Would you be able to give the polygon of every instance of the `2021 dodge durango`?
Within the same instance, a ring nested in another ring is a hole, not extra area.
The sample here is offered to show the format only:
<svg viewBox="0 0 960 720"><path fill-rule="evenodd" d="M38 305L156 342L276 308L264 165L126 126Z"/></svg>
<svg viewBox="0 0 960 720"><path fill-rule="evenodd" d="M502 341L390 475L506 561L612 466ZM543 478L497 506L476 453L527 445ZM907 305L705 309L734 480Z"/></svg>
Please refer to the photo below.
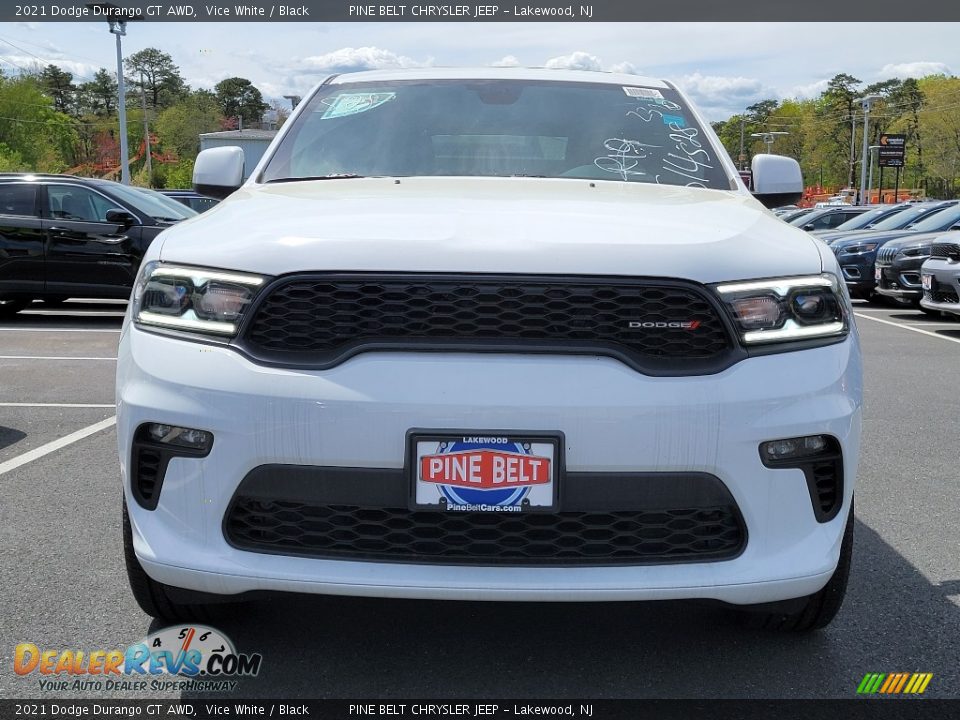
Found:
<svg viewBox="0 0 960 720"><path fill-rule="evenodd" d="M245 183L240 149L216 148L198 156L193 180L199 192L227 199L201 216L164 232L145 257L122 331L117 378L118 432L124 496L124 540L131 587L142 608L151 615L177 618L256 590L458 600L585 601L708 598L750 609L771 628L810 629L830 623L844 595L851 558L854 489L861 429L861 355L849 301L834 255L819 241L763 209L793 201L801 194L800 166L792 159L763 154L753 161L754 198L701 113L669 82L630 75L519 69L445 70L427 69L331 76L302 102Z"/></svg>

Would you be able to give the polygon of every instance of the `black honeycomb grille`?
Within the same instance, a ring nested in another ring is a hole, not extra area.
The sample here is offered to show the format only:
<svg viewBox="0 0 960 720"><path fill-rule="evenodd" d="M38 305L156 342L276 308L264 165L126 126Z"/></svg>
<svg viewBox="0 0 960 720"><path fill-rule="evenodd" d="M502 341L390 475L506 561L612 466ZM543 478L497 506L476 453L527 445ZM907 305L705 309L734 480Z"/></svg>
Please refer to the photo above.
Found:
<svg viewBox="0 0 960 720"><path fill-rule="evenodd" d="M931 257L935 257L948 258L956 260L960 260L960 244L956 243L939 242L933 244L931 250Z"/></svg>
<svg viewBox="0 0 960 720"><path fill-rule="evenodd" d="M228 512L224 528L231 544L243 549L330 558L435 563L604 565L717 560L737 556L745 542L745 531L734 507L725 506L649 511L529 513L525 514L447 513L391 508L370 508L353 505L311 505L238 496Z"/></svg>
<svg viewBox="0 0 960 720"><path fill-rule="evenodd" d="M241 343L250 354L263 360L333 364L360 350L403 347L433 349L468 346L474 350L523 349L623 354L642 365L645 360L675 367L676 361L710 362L727 359L733 347L719 310L699 287L680 283L594 279L445 276L295 277L275 285L253 311Z"/></svg>
<svg viewBox="0 0 960 720"><path fill-rule="evenodd" d="M925 291L924 294L927 299L939 303L947 303L956 304L960 303L960 297L957 292L952 291L948 288L940 288L930 291Z"/></svg>

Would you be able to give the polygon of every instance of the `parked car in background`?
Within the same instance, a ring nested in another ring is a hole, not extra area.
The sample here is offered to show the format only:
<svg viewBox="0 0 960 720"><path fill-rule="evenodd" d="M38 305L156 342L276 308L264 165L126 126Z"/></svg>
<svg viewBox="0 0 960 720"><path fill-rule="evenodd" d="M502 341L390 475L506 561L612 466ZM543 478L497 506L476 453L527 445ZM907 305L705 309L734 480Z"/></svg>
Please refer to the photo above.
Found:
<svg viewBox="0 0 960 720"><path fill-rule="evenodd" d="M813 212L813 208L802 208L779 215L780 219L789 224L793 220L802 216Z"/></svg>
<svg viewBox="0 0 960 720"><path fill-rule="evenodd" d="M867 207L866 211L851 218L834 228L827 230L817 230L811 231L813 235L823 240L834 235L853 230L870 229L878 223L905 209L908 205L875 205Z"/></svg>
<svg viewBox="0 0 960 720"><path fill-rule="evenodd" d="M955 316L960 316L960 238L947 237L938 239L932 246L930 256L923 264L921 270L921 282L923 293L920 304L924 310L945 312Z"/></svg>
<svg viewBox="0 0 960 720"><path fill-rule="evenodd" d="M173 199L189 207L199 213L201 213L215 206L220 200L199 194L193 190L173 189L164 189L159 191L163 195Z"/></svg>
<svg viewBox="0 0 960 720"><path fill-rule="evenodd" d="M817 236L829 245L838 240L856 237L867 234L873 231L892 231L906 229L949 207L956 205L958 201L936 201L922 204L908 204L880 221L874 223L872 227L852 230L836 230L822 233Z"/></svg>
<svg viewBox="0 0 960 720"><path fill-rule="evenodd" d="M888 242L878 250L875 267L876 292L895 301L917 307L930 314L939 314L939 312L920 306L923 293L921 282L921 267L931 254L931 249L936 242L950 242L950 238L945 236L941 231L927 234L921 233Z"/></svg>
<svg viewBox="0 0 960 720"><path fill-rule="evenodd" d="M867 212L869 208L865 206L835 205L816 209L810 213L804 214L789 221L790 224L807 231L832 229L850 220Z"/></svg>
<svg viewBox="0 0 960 720"><path fill-rule="evenodd" d="M873 298L876 286L875 265L877 250L890 241L919 235L923 233L937 233L960 228L960 205L953 204L940 208L923 219L900 230L885 231L877 229L870 231L855 231L848 237L834 241L830 246L837 258L851 297L868 300Z"/></svg>
<svg viewBox="0 0 960 720"><path fill-rule="evenodd" d="M36 298L55 303L73 297L128 298L145 250L159 233L177 222L195 216L196 212L154 191L104 180L62 175L0 173L0 315L10 315L20 311Z"/></svg>

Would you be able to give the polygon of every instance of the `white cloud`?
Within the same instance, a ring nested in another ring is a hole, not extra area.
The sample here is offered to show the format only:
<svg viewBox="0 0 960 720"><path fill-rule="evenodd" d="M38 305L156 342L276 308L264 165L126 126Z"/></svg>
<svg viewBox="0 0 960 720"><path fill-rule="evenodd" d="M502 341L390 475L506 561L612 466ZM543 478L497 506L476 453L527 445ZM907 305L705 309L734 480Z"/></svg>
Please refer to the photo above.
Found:
<svg viewBox="0 0 960 720"><path fill-rule="evenodd" d="M298 64L301 69L318 73L335 72L353 72L366 70L414 67L420 67L432 64L432 60L421 62L415 60L378 47L346 47L322 55L306 57Z"/></svg>
<svg viewBox="0 0 960 720"><path fill-rule="evenodd" d="M618 73L639 75L643 74L633 63L626 61L625 62L617 63L609 67L610 72Z"/></svg>
<svg viewBox="0 0 960 720"><path fill-rule="evenodd" d="M499 60L491 64L494 67L517 67L521 65L520 61L513 55L506 55Z"/></svg>
<svg viewBox="0 0 960 720"><path fill-rule="evenodd" d="M953 75L952 71L945 63L926 61L918 61L903 63L887 64L879 71L879 76L886 79L891 77L902 78L920 78L925 76L938 74Z"/></svg>
<svg viewBox="0 0 960 720"><path fill-rule="evenodd" d="M710 119L720 119L728 117L761 100L775 97L779 94L772 88L767 86L760 79L738 76L706 76L697 72L679 78L677 84Z"/></svg>
<svg viewBox="0 0 960 720"><path fill-rule="evenodd" d="M576 51L568 55L565 55L552 58L546 61L545 67L553 69L568 69L577 70L598 71L603 69L601 60L596 56L586 52L580 51Z"/></svg>
<svg viewBox="0 0 960 720"><path fill-rule="evenodd" d="M795 86L784 94L783 97L793 99L812 99L817 97L827 89L829 82L826 78L808 84Z"/></svg>

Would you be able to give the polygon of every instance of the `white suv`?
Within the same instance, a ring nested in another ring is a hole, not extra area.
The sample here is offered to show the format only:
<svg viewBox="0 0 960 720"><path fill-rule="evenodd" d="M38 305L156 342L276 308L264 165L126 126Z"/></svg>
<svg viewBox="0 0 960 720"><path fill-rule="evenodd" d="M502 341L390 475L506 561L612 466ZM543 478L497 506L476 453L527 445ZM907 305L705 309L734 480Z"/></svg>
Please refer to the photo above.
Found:
<svg viewBox="0 0 960 720"><path fill-rule="evenodd" d="M753 198L705 119L671 83L630 75L519 69L425 70L335 75L304 99L245 183L241 149L207 150L197 158L194 182L203 193L228 198L210 211L164 232L148 251L134 291L120 346L117 394L127 565L134 594L146 613L171 618L198 612L212 602L263 590L406 598L565 601L709 598L755 609L763 625L799 629L824 626L840 608L849 568L861 413L861 357L849 302L834 256L820 241L779 221L762 206L793 201L802 189L798 164L770 154L755 158Z"/></svg>

